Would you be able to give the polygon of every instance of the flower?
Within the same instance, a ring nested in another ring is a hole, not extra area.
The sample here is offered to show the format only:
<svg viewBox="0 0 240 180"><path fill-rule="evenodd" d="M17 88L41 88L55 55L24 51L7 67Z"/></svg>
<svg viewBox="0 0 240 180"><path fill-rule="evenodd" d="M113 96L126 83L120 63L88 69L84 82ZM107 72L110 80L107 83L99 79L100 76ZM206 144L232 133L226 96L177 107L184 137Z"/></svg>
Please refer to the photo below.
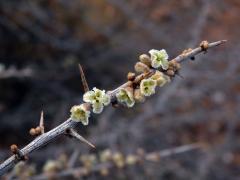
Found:
<svg viewBox="0 0 240 180"><path fill-rule="evenodd" d="M123 168L125 164L123 153L122 155L120 152L117 152L113 154L113 161L118 168Z"/></svg>
<svg viewBox="0 0 240 180"><path fill-rule="evenodd" d="M109 95L105 93L105 90L101 90L96 88L93 88L93 90L86 92L83 96L84 103L85 102L92 104L93 112L98 114L102 112L103 108L103 106L107 106L110 102L110 97Z"/></svg>
<svg viewBox="0 0 240 180"><path fill-rule="evenodd" d="M99 158L101 162L105 162L110 161L112 157L112 153L111 150L107 149L103 151L100 153L100 158Z"/></svg>
<svg viewBox="0 0 240 180"><path fill-rule="evenodd" d="M76 105L72 107L70 111L71 113L71 119L74 121L78 122L82 122L83 125L88 125L89 120L88 120L90 116L90 112L91 111L87 110L86 106L83 105L85 104L80 104L82 105Z"/></svg>
<svg viewBox="0 0 240 180"><path fill-rule="evenodd" d="M165 85L166 83L170 82L170 77L166 75L159 71L156 71L155 74L150 77L152 79L157 81L157 85L161 87Z"/></svg>
<svg viewBox="0 0 240 180"><path fill-rule="evenodd" d="M166 50L163 49L159 51L159 50L152 49L152 50L149 51L149 52L151 56L151 64L153 68L159 68L161 65L162 69L167 70L168 68L169 63L168 60L168 55L166 51Z"/></svg>
<svg viewBox="0 0 240 180"><path fill-rule="evenodd" d="M120 89L118 93L116 95L118 101L122 103L124 103L128 106L126 107L133 107L135 103L135 101L133 95L133 89L129 87L127 88L123 89L125 88Z"/></svg>
<svg viewBox="0 0 240 180"><path fill-rule="evenodd" d="M150 78L146 79L143 79L140 84L140 92L145 96L149 96L155 93L155 89L157 85L157 81Z"/></svg>
<svg viewBox="0 0 240 180"><path fill-rule="evenodd" d="M43 169L44 172L50 172L48 173L53 172L57 172L55 171L59 170L59 165L57 161L53 160L48 160L44 166Z"/></svg>

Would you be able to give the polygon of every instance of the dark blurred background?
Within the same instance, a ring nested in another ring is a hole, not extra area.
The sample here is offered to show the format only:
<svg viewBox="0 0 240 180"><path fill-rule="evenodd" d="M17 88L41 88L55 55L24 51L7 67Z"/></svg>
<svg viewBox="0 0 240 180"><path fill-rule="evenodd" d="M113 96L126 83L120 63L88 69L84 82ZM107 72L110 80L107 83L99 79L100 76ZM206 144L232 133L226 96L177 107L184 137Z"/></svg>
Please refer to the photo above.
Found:
<svg viewBox="0 0 240 180"><path fill-rule="evenodd" d="M172 58L181 53L184 49L197 46L203 40L213 41L227 39L228 43L220 47L212 49L205 55L198 56L196 61L184 63L181 73L183 79L177 77L172 83L158 91L156 95L149 99L143 104L136 105L133 109L115 109L107 107L101 115L93 115L87 128L79 126L79 130L88 139L96 144L99 150L108 148L126 153L133 152L140 147L149 152L196 142L205 142L210 146L206 152L191 152L166 159L160 163L144 164L141 172L137 168L123 170L104 178L113 179L239 179L240 175L240 115L240 63L239 59L240 37L240 0L234 0L86 0L1 0L0 5L0 155L1 161L10 155L9 147L12 143L16 143L21 147L34 139L28 134L29 128L37 126L42 109L45 113L46 130L49 130L64 121L69 115L69 110L71 106L82 101L83 90L77 64L81 63L84 68L90 86L108 90L115 88L126 80L126 74L133 69L134 64L141 53L147 53L151 48L160 49L164 47ZM64 153L69 155L77 149L82 153L93 151L84 145L66 138L61 138L31 155L29 162L35 163L39 170L48 159L53 159ZM86 177L88 179L96 179L101 178L97 174Z"/></svg>

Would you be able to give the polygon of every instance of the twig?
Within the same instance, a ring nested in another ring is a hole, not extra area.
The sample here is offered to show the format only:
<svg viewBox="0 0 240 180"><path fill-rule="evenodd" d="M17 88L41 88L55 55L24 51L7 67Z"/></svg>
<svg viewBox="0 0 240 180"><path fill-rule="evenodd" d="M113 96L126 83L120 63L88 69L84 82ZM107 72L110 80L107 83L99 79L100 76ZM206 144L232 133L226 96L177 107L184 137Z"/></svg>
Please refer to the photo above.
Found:
<svg viewBox="0 0 240 180"><path fill-rule="evenodd" d="M54 140L58 137L65 134L67 129L71 129L77 126L80 123L78 123L74 121L69 118L64 122L58 126L48 132L43 133L27 145L22 149L19 151L21 151L23 156L27 155L49 143L49 142ZM0 165L0 175L2 175L8 170L13 167L16 163L20 161L14 157L16 156L12 156L6 160L1 164ZM203 52L205 51L200 47L199 47L195 49L194 49L183 55L181 55L175 58L178 62L182 62L187 59L191 58L191 57ZM114 98L119 89L120 88L125 87L129 85L129 82L122 84L119 88L118 88L112 91L109 91L108 93L112 99L113 98ZM209 49L213 47L217 46L227 41L223 40L219 41L208 44ZM142 76L142 79L147 78L148 78L147 74L146 76Z"/></svg>

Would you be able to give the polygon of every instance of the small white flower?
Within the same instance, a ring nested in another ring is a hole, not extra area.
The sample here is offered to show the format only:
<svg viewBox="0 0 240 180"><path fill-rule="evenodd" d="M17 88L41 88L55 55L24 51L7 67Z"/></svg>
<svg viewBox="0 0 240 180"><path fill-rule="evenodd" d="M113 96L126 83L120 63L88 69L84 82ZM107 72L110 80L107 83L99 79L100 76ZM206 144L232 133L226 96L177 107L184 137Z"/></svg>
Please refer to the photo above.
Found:
<svg viewBox="0 0 240 180"><path fill-rule="evenodd" d="M152 49L152 50L149 51L149 52L151 56L151 64L153 68L157 68L161 67L165 70L167 70L169 65L168 58L169 58L167 53L166 50L163 49L159 51L159 50Z"/></svg>
<svg viewBox="0 0 240 180"><path fill-rule="evenodd" d="M71 119L74 121L78 122L82 122L83 125L88 125L89 120L88 120L90 116L90 110L89 112L83 104L79 105L76 105L72 107L70 111L71 113Z"/></svg>
<svg viewBox="0 0 240 180"><path fill-rule="evenodd" d="M140 84L140 92L145 96L149 96L155 93L155 89L157 85L157 81L150 78L148 79L143 79Z"/></svg>
<svg viewBox="0 0 240 180"><path fill-rule="evenodd" d="M105 90L101 90L96 88L93 88L93 90L86 92L83 96L84 103L85 102L92 104L93 112L98 114L102 112L103 108L103 106L107 106L110 102L110 97L109 95L105 93Z"/></svg>
<svg viewBox="0 0 240 180"><path fill-rule="evenodd" d="M118 93L116 95L118 101L122 103L124 103L128 106L126 107L133 107L135 103L135 101L133 95L133 89L131 88L132 89L128 88L124 88L126 89L120 89Z"/></svg>

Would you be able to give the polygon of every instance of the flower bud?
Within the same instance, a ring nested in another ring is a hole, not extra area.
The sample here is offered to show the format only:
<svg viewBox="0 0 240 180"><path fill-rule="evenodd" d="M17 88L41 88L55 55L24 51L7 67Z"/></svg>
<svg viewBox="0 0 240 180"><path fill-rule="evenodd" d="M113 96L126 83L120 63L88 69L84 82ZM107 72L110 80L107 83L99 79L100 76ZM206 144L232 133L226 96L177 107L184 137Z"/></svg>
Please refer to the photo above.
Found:
<svg viewBox="0 0 240 180"><path fill-rule="evenodd" d="M100 153L100 161L102 162L106 162L110 160L111 160L112 156L112 152L108 149L104 150L104 151Z"/></svg>
<svg viewBox="0 0 240 180"><path fill-rule="evenodd" d="M154 75L151 76L151 80L152 79L157 81L157 86L163 87L161 86L163 86L167 83L170 82L170 78L166 75L159 71L156 71Z"/></svg>
<svg viewBox="0 0 240 180"><path fill-rule="evenodd" d="M175 60L171 60L169 63L169 67L168 70L173 70L175 72L179 70L181 68L180 63Z"/></svg>
<svg viewBox="0 0 240 180"><path fill-rule="evenodd" d="M133 165L137 163L138 159L139 158L135 155L128 155L126 158L126 164L131 165Z"/></svg>
<svg viewBox="0 0 240 180"><path fill-rule="evenodd" d="M95 155L93 154L89 154L91 155L84 155L80 156L80 160L83 164L88 170L92 168L97 162L97 159Z"/></svg>
<svg viewBox="0 0 240 180"><path fill-rule="evenodd" d="M123 155L119 152L117 152L113 154L113 161L118 168L123 168L125 164Z"/></svg>
<svg viewBox="0 0 240 180"><path fill-rule="evenodd" d="M200 44L200 46L204 52L205 51L207 50L209 45L208 41L204 40L206 41L202 41Z"/></svg>
<svg viewBox="0 0 240 180"><path fill-rule="evenodd" d="M145 96L141 93L140 89L135 89L134 92L134 98L136 101L137 102L144 102L145 100Z"/></svg>
<svg viewBox="0 0 240 180"><path fill-rule="evenodd" d="M135 65L135 67L134 67L136 72L141 73L149 72L150 70L150 68L145 64L141 62L137 62Z"/></svg>
<svg viewBox="0 0 240 180"><path fill-rule="evenodd" d="M29 131L29 133L31 136L35 136L36 135L36 131L35 128L31 128Z"/></svg>
<svg viewBox="0 0 240 180"><path fill-rule="evenodd" d="M172 70L167 70L166 74L169 76L174 76L175 74L176 73Z"/></svg>
<svg viewBox="0 0 240 180"><path fill-rule="evenodd" d="M146 54L143 54L139 56L139 58L140 62L141 62L148 66L149 68L151 65L151 61L150 57Z"/></svg>
<svg viewBox="0 0 240 180"><path fill-rule="evenodd" d="M127 76L127 78L129 81L133 81L135 79L136 75L135 73L129 72Z"/></svg>
<svg viewBox="0 0 240 180"><path fill-rule="evenodd" d="M41 133L41 128L39 126L35 128L36 135L42 134Z"/></svg>
<svg viewBox="0 0 240 180"><path fill-rule="evenodd" d="M18 148L16 144L12 144L10 147L11 151L13 154L17 154L18 152Z"/></svg>

